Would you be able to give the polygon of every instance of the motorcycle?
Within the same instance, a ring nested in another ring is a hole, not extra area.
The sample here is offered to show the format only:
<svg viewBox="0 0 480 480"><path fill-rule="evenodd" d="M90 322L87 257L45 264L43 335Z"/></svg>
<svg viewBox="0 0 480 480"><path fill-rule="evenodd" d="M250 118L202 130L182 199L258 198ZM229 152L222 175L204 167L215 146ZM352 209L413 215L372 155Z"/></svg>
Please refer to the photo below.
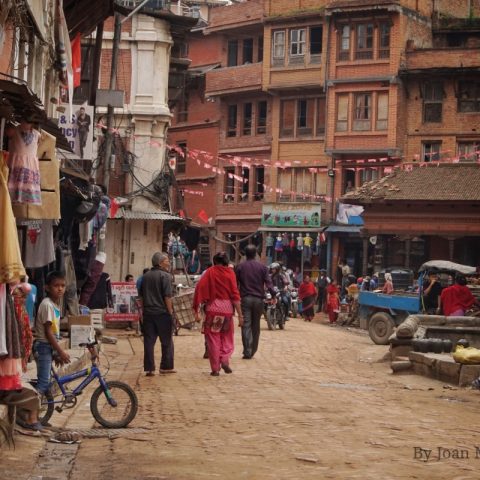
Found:
<svg viewBox="0 0 480 480"><path fill-rule="evenodd" d="M291 309L292 316L293 318L297 318L299 311L298 290L295 288L293 288L290 293Z"/></svg>
<svg viewBox="0 0 480 480"><path fill-rule="evenodd" d="M273 330L277 328L277 324L279 329L283 330L285 326L285 318L286 320L285 309L282 300L281 292L275 287L274 289L275 293L275 297L273 297L271 293L267 292L264 300L265 306L265 316L269 330Z"/></svg>

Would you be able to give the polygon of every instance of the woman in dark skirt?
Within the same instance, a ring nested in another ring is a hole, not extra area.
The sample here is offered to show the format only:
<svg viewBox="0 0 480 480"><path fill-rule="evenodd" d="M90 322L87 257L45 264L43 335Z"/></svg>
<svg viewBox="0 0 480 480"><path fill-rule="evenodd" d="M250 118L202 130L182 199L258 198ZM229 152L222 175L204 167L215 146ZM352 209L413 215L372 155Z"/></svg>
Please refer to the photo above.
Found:
<svg viewBox="0 0 480 480"><path fill-rule="evenodd" d="M314 316L314 308L316 303L317 293L315 286L311 281L310 277L307 274L300 286L298 293L299 300L302 302L302 315L306 321L311 321Z"/></svg>

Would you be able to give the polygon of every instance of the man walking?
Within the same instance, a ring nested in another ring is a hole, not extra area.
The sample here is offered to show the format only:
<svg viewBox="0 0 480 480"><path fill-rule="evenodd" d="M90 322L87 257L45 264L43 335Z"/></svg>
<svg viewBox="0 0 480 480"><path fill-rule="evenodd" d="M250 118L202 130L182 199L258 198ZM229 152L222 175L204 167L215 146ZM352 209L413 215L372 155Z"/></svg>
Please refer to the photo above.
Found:
<svg viewBox="0 0 480 480"><path fill-rule="evenodd" d="M157 337L160 337L162 356L161 354L160 374L175 373L174 366L173 323L172 286L169 257L164 253L158 252L152 256L152 269L143 275L139 295L143 310L144 354L144 370L147 376L153 376L155 371L154 349Z"/></svg>
<svg viewBox="0 0 480 480"><path fill-rule="evenodd" d="M318 308L317 312L326 312L326 290L331 281L327 275L326 270L322 269L321 268L317 282L318 295L317 299L318 303Z"/></svg>
<svg viewBox="0 0 480 480"><path fill-rule="evenodd" d="M249 245L245 248L246 260L237 267L236 272L241 298L241 306L244 319L242 330L243 356L244 359L252 359L258 348L260 332L260 321L263 310L264 303L265 287L269 289L273 295L273 288L270 276L267 267L255 259L257 252L256 245Z"/></svg>

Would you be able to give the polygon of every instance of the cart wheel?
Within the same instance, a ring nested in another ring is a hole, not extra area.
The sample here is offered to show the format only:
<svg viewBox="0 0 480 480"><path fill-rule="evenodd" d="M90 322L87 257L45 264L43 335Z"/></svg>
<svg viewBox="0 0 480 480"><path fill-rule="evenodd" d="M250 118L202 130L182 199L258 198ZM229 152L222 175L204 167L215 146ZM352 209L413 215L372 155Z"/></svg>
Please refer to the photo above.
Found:
<svg viewBox="0 0 480 480"><path fill-rule="evenodd" d="M369 333L370 337L375 344L382 345L387 345L389 337L391 336L395 328L395 323L391 316L387 313L383 312L379 312L374 314L371 318L369 322Z"/></svg>

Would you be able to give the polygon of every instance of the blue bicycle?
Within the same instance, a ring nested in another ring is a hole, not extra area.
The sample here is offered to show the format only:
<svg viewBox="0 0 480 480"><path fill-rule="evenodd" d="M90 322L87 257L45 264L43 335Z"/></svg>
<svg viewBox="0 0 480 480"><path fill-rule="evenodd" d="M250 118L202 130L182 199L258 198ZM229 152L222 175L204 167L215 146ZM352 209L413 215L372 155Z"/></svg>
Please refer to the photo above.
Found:
<svg viewBox="0 0 480 480"><path fill-rule="evenodd" d="M75 373L59 377L52 366L52 379L47 392L41 399L41 409L39 413L39 421L45 426L55 410L60 413L65 409L73 408L77 403L77 398L93 380L98 379L100 384L92 394L90 402L90 409L93 416L98 423L107 428L124 428L135 418L138 408L138 399L133 389L128 385L119 381L106 381L99 370L98 364L97 341L79 345L87 348L91 356L91 366ZM68 390L65 385L82 377L86 377L81 383L72 390Z"/></svg>

